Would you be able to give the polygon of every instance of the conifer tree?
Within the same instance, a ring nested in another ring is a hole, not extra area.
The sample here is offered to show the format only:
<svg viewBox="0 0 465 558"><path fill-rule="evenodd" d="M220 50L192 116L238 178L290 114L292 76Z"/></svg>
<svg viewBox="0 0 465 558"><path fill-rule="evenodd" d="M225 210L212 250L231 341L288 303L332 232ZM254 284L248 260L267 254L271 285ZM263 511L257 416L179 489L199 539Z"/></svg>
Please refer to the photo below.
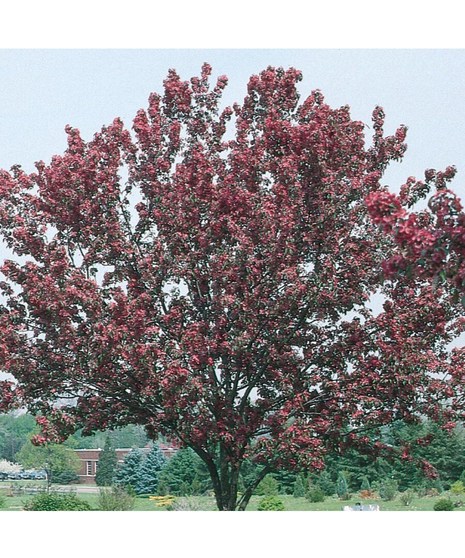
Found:
<svg viewBox="0 0 465 558"><path fill-rule="evenodd" d="M169 460L160 475L159 483L171 494L176 495L189 495L201 492L204 485L208 474L202 474L200 467L201 461L191 448L182 448Z"/></svg>
<svg viewBox="0 0 465 558"><path fill-rule="evenodd" d="M122 464L117 471L114 478L114 484L126 487L136 491L136 487L139 475L140 468L144 458L143 451L137 448L127 454Z"/></svg>
<svg viewBox="0 0 465 558"><path fill-rule="evenodd" d="M301 475L298 475L295 480L294 487L293 495L295 498L304 497L305 495L305 489L303 481Z"/></svg>
<svg viewBox="0 0 465 558"><path fill-rule="evenodd" d="M157 491L160 475L162 470L166 464L166 460L158 445L154 444L147 456L140 465L138 472L137 480L135 488L137 494L155 494Z"/></svg>
<svg viewBox="0 0 465 558"><path fill-rule="evenodd" d="M362 478L362 481L360 487L361 490L371 490L371 486L368 478L365 474Z"/></svg>
<svg viewBox="0 0 465 558"><path fill-rule="evenodd" d="M338 476L336 483L336 491L339 498L344 499L348 499L348 484L345 476L342 472Z"/></svg>
<svg viewBox="0 0 465 558"><path fill-rule="evenodd" d="M336 491L336 485L328 471L324 470L317 477L315 484L328 496L333 496Z"/></svg>
<svg viewBox="0 0 465 558"><path fill-rule="evenodd" d="M100 454L96 474L95 481L98 486L108 486L112 485L117 465L117 457L116 452L112 444L109 436L107 436L105 442L104 448Z"/></svg>
<svg viewBox="0 0 465 558"><path fill-rule="evenodd" d="M297 476L295 472L289 471L283 468L280 468L273 472L273 477L278 481L279 485L279 494L293 494L295 482Z"/></svg>

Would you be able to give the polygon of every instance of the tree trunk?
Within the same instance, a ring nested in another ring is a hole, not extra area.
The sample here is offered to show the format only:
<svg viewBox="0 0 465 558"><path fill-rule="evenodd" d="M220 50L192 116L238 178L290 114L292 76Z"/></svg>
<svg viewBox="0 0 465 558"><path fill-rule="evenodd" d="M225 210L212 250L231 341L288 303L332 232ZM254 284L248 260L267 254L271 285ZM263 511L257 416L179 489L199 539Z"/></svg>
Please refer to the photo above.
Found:
<svg viewBox="0 0 465 558"><path fill-rule="evenodd" d="M191 446L207 466L213 486L216 503L219 511L244 511L249 503L254 491L263 478L271 471L271 467L265 466L251 484L246 489L238 501L238 485L240 470L243 462L231 464L224 447L220 446L218 458L215 463L214 457L204 450L195 446Z"/></svg>
<svg viewBox="0 0 465 558"><path fill-rule="evenodd" d="M232 464L228 458L226 450L223 446L220 445L219 454L219 482L215 489L215 495L219 511L235 511L237 503L237 495L240 464Z"/></svg>
<svg viewBox="0 0 465 558"><path fill-rule="evenodd" d="M261 481L271 470L267 465L260 473L253 483L247 487L242 496L237 504L239 511L245 511L246 508L254 491L257 487Z"/></svg>

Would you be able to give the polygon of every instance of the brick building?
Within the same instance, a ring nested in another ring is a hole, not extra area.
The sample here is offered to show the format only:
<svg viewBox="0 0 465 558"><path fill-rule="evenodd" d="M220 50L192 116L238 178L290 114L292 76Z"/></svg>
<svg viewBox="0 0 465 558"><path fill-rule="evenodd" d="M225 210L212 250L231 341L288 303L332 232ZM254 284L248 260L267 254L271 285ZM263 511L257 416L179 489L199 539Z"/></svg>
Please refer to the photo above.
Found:
<svg viewBox="0 0 465 558"><path fill-rule="evenodd" d="M81 484L95 484L95 478L99 457L102 450L100 447L96 449L76 449L74 450L79 458L81 467L78 472L79 482ZM169 458L179 449L173 445L166 444L161 442L157 444L166 458ZM134 448L117 448L115 450L117 457L118 463L123 463L125 456ZM151 450L148 446L140 449L147 453Z"/></svg>

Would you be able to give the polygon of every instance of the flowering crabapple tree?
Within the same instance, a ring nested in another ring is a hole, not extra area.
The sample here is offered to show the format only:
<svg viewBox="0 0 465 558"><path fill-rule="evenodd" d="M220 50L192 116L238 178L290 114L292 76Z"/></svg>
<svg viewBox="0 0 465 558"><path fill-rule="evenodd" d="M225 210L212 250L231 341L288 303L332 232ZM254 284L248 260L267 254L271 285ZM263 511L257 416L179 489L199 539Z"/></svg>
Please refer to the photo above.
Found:
<svg viewBox="0 0 465 558"><path fill-rule="evenodd" d="M429 169L425 171L425 181L410 176L397 195L385 189L370 193L366 200L370 216L394 241L399 248L397 253L390 255L382 264L386 277L392 278L399 275L407 275L430 281L434 289L442 288L448 292L452 304L460 303L462 313L465 306L465 215L461 201L455 192L448 186L456 174L456 167L450 166L443 171ZM463 383L465 379L462 370L465 357L465 347L460 346L453 348L450 358L455 371L452 377L452 383ZM419 210L417 203L428 198L426 206Z"/></svg>
<svg viewBox="0 0 465 558"><path fill-rule="evenodd" d="M383 265L386 275L391 277L398 273L407 273L434 280L434 285L445 285L457 301L465 295L465 215L461 201L456 194L447 185L456 175L456 167L450 166L443 171L425 170L425 181L410 176L397 195L384 188L372 193L366 198L370 216L378 224L391 236L400 248L400 252L391 256ZM427 207L419 211L412 210L420 200L425 200L429 196ZM433 188L435 193L430 195Z"/></svg>
<svg viewBox="0 0 465 558"><path fill-rule="evenodd" d="M199 76L185 82L170 69L161 94L151 94L147 109L138 111L129 131L118 118L86 142L75 128L67 127L68 149L29 175L18 166L0 173L0 231L13 256L1 267L0 366L15 379L2 382L2 410L21 405L36 414L41 430L34 443L61 441L80 427L85 433L130 424L143 424L152 440L162 433L191 448L204 462L210 475L219 510L245 509L256 486L265 475L279 468L305 470L322 468L325 450L355 445L376 455L384 446L369 430L397 419L411 421L422 415L450 423L455 417L461 392L445 346L462 327L454 306L426 282L407 276L386 282L381 262L400 253L397 246L368 215L364 198L381 190L380 181L388 163L401 159L406 147L404 126L388 137L384 133L382 108L373 112L374 137L367 146L364 125L351 119L348 106L332 110L316 90L301 102L297 87L302 75L296 69L269 68L250 78L243 104L221 107L226 76L210 84L211 68L205 63ZM249 460L259 464L256 478L237 496L242 465ZM373 294L385 297L382 312L373 311Z"/></svg>

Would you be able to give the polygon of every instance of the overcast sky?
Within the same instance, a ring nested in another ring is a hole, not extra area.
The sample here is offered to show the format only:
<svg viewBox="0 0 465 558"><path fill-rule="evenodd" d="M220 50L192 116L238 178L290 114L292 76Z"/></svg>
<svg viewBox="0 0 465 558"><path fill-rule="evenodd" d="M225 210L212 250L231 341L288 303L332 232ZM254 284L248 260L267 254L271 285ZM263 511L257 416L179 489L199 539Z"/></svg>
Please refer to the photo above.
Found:
<svg viewBox="0 0 465 558"><path fill-rule="evenodd" d="M393 132L400 123L408 126L408 151L403 163L391 168L384 181L396 189L410 174L421 178L426 167L441 169L454 163L459 171L453 186L462 196L465 192L465 50L367 49L185 49L161 49L81 49L46 49L0 50L0 168L9 168L14 164L20 164L27 170L32 170L35 160L49 161L53 154L62 152L66 147L65 125L69 124L80 129L86 139L118 115L129 128L137 109L146 106L150 91L160 91L169 68L175 68L184 80L198 74L203 61L213 66L213 77L226 73L229 79L225 102L243 101L248 78L269 66L295 67L304 73L299 92L305 97L314 89L322 90L328 103L334 107L347 104L351 107L352 116L370 125L371 112L377 104L385 109L387 131Z"/></svg>

